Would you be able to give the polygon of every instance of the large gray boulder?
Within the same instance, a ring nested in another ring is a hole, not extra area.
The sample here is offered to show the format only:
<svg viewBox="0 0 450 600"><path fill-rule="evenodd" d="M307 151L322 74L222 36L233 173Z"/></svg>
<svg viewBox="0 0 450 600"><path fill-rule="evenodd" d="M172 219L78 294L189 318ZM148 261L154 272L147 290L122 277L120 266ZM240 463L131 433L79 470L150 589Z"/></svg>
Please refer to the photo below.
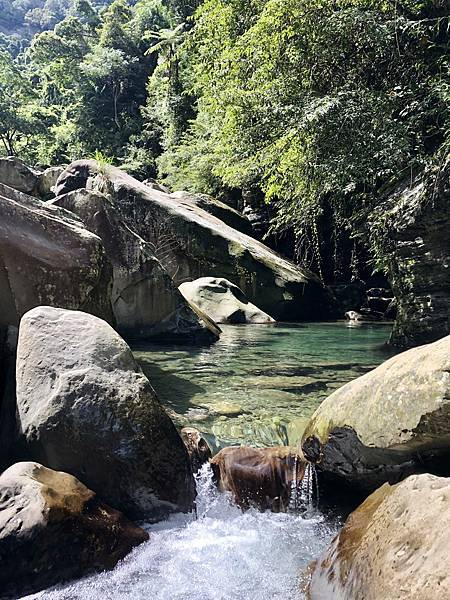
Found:
<svg viewBox="0 0 450 600"><path fill-rule="evenodd" d="M81 224L56 207L49 207L39 200L0 184L0 327L17 326L22 315L33 307L45 304L72 309L81 309L112 321L112 313L110 300L111 280L111 267L108 261L100 238L88 230Z"/></svg>
<svg viewBox="0 0 450 600"><path fill-rule="evenodd" d="M185 298L191 303L199 307L201 311L207 314L214 322L219 323L241 324L246 323L260 324L275 323L274 319L269 315L250 302L239 288L227 280L222 278L204 277L191 282L186 282L180 285L179 289Z"/></svg>
<svg viewBox="0 0 450 600"><path fill-rule="evenodd" d="M308 600L447 600L450 596L450 555L448 551L450 540L450 531L448 525L450 518L450 479L425 474L413 476L395 486L384 485L369 497L347 520L342 530L313 568L307 596Z"/></svg>
<svg viewBox="0 0 450 600"><path fill-rule="evenodd" d="M262 243L238 231L196 205L160 191L151 189L120 170L108 165L100 165L94 161L76 161L59 178L54 194L59 195L81 188L104 192L116 208L127 225L153 246L154 253L177 284L207 276L226 278L241 289L251 301L278 320L300 320L325 318L334 314L334 299L316 276L305 268L297 266L272 251Z"/></svg>
<svg viewBox="0 0 450 600"><path fill-rule="evenodd" d="M40 172L28 166L22 161L15 157L8 157L4 158L0 158L0 183L27 194L33 195L38 193Z"/></svg>
<svg viewBox="0 0 450 600"><path fill-rule="evenodd" d="M394 482L414 472L421 472L425 469L447 469L450 452L450 335L437 342L409 350L390 359L374 370L341 387L325 400L314 413L304 433L302 447L306 457L317 463L324 478L336 483L346 483L360 488L365 491L372 491L386 481Z"/></svg>
<svg viewBox="0 0 450 600"><path fill-rule="evenodd" d="M159 402L153 389L137 364L128 346L106 322L85 313L39 306L26 314L21 320L17 354L17 407L21 436L18 447L24 456L57 470L67 471L80 479L110 505L124 512L131 518L153 520L164 518L170 512L191 510L194 496L194 485L188 455L180 436Z"/></svg>
<svg viewBox="0 0 450 600"><path fill-rule="evenodd" d="M132 548L148 539L148 533L132 523L123 515L100 501L96 494L71 475L53 471L33 462L14 464L0 476L0 597L13 599L32 593L69 579L82 577L88 573L113 568Z"/></svg>
<svg viewBox="0 0 450 600"><path fill-rule="evenodd" d="M199 342L213 342L219 338L219 330L206 319L200 318L177 289L171 278L153 254L151 244L145 241L123 222L117 209L104 194L81 189L58 197L50 203L68 210L77 215L88 229L96 234L101 238L108 257L113 267L113 282L111 300L117 330L128 339L144 339L155 338L169 340Z"/></svg>

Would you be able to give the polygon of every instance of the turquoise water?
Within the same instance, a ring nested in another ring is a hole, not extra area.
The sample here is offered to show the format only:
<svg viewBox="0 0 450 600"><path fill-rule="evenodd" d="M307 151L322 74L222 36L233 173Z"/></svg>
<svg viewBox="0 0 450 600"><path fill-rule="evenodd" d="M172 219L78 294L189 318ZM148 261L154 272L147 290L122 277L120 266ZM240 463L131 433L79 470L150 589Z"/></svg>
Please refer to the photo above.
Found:
<svg viewBox="0 0 450 600"><path fill-rule="evenodd" d="M294 325L258 325L224 326L220 341L209 348L151 345L134 349L134 353L177 426L193 426L208 434L211 441L219 446L236 443L264 446L278 444L297 444L309 418L321 401L339 387L375 367L394 353L385 346L391 328L390 324L364 324L358 327L350 327L344 322Z"/></svg>

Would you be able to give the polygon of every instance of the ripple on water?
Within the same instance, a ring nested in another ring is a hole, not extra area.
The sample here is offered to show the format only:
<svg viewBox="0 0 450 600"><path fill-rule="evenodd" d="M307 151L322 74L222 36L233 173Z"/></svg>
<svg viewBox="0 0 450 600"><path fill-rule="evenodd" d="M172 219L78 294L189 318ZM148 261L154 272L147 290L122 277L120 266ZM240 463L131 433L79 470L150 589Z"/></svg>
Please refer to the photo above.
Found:
<svg viewBox="0 0 450 600"><path fill-rule="evenodd" d="M302 598L300 587L300 576L311 560L317 558L336 531L336 526L331 525L319 514L304 515L262 513L252 510L244 513L230 503L229 496L216 492L206 467L199 483L198 520L194 516L175 515L166 521L150 527L151 539L133 552L111 572L99 574L54 590L32 596L49 600L243 600L296 600Z"/></svg>

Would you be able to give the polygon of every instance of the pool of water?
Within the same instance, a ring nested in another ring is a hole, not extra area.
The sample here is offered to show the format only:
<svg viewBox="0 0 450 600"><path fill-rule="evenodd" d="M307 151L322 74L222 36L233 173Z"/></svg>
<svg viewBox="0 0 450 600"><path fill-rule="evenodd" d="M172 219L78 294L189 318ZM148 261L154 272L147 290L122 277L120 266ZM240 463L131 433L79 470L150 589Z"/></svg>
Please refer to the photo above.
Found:
<svg viewBox="0 0 450 600"><path fill-rule="evenodd" d="M211 443L221 446L236 443L266 446L277 444L288 445L298 443L308 419L323 399L344 384L375 367L393 354L385 345L391 329L391 324L363 324L358 327L350 327L345 322L292 325L224 326L220 341L208 348L150 345L135 347L134 353L177 426L193 426L206 433Z"/></svg>
<svg viewBox="0 0 450 600"><path fill-rule="evenodd" d="M244 513L232 505L228 496L217 492L212 481L210 466L205 465L198 477L197 519L194 515L175 515L167 521L148 527L150 540L136 549L111 572L100 574L28 597L28 599L63 600L303 600L302 580L309 563L318 556L336 532L338 524L329 522L312 508L302 515L263 513L251 510Z"/></svg>

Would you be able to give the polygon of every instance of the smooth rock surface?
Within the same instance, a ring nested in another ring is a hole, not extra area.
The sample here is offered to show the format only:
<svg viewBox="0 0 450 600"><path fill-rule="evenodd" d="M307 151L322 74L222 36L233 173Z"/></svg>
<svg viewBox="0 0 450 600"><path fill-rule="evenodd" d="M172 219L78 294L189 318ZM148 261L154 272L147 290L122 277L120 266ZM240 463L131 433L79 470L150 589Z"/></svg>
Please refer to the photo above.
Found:
<svg viewBox="0 0 450 600"><path fill-rule="evenodd" d="M212 459L211 463L220 491L230 491L237 505L244 509L255 507L262 510L271 510L275 512L285 511L290 503L293 481L300 482L305 472L306 464L301 454L292 447L252 448L241 446L224 448Z"/></svg>
<svg viewBox="0 0 450 600"><path fill-rule="evenodd" d="M197 306L212 319L216 323L244 324L247 323L260 324L275 323L274 319L262 311L248 300L242 291L228 280L220 278L204 277L194 281L181 284L179 288L184 297Z"/></svg>
<svg viewBox="0 0 450 600"><path fill-rule="evenodd" d="M324 555L318 560L314 568L307 596L309 600L445 600L450 597L450 556L448 550L450 543L450 479L425 474L412 476L396 486L385 484L369 497L347 520L343 528Z"/></svg>
<svg viewBox="0 0 450 600"><path fill-rule="evenodd" d="M16 463L0 475L0 597L13 599L69 579L81 577L91 572L111 569L137 545L149 539L146 532L129 521L124 515L101 502L95 494L74 477L66 473L56 472L33 462Z"/></svg>
<svg viewBox="0 0 450 600"><path fill-rule="evenodd" d="M25 456L54 469L68 471L79 478L109 504L135 519L159 520L171 512L191 510L194 497L194 486L188 454L173 424L160 404L153 389L137 364L128 346L106 322L85 313L40 306L26 314L21 320L17 357L17 406L21 433L20 445Z"/></svg>
<svg viewBox="0 0 450 600"><path fill-rule="evenodd" d="M118 169L107 165L100 166L94 161L78 161L71 164L58 180L55 193L59 195L82 188L104 192L114 204L129 227L152 245L154 253L177 285L203 276L223 277L240 287L250 300L278 320L310 320L330 317L336 313L334 297L315 275L305 268L295 265L272 251L262 243L232 228L219 219L194 204L150 188Z"/></svg>
<svg viewBox="0 0 450 600"><path fill-rule="evenodd" d="M56 184L59 177L64 171L66 167L64 166L58 166L54 167L50 167L46 169L41 173L39 175L38 192L40 197L44 199L49 196L53 195L53 189Z"/></svg>
<svg viewBox="0 0 450 600"><path fill-rule="evenodd" d="M28 166L22 161L15 157L7 157L5 158L0 158L0 183L13 188L21 192L33 195L38 191L40 172Z"/></svg>
<svg viewBox="0 0 450 600"><path fill-rule="evenodd" d="M39 200L0 184L0 326L18 325L22 315L33 307L46 304L71 309L80 309L97 315L109 321L113 320L110 301L111 267L106 257L100 238L86 229L82 224L57 207L49 207Z"/></svg>
<svg viewBox="0 0 450 600"><path fill-rule="evenodd" d="M303 436L302 448L307 458L318 463L318 467L325 475L360 487L366 490L372 490L385 481L393 482L413 472L420 472L426 468L441 469L447 468L450 451L450 335L440 341L398 354L375 369L338 389L321 404L312 417Z"/></svg>
<svg viewBox="0 0 450 600"><path fill-rule="evenodd" d="M81 189L58 197L50 203L68 210L77 215L88 229L100 237L113 268L113 281L111 301L116 323L116 328L126 339L146 339L153 338L189 342L215 342L219 337L217 328L211 327L207 319L203 319L192 309L174 284L171 278L153 254L151 245L143 239L124 223L115 206L102 194Z"/></svg>

